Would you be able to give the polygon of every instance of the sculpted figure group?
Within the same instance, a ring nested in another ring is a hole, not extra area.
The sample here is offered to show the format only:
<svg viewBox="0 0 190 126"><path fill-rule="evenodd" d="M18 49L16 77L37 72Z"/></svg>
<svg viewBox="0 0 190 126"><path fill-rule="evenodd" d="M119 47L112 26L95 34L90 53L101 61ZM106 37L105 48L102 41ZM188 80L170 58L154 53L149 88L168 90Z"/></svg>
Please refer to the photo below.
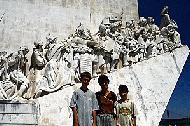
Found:
<svg viewBox="0 0 190 126"><path fill-rule="evenodd" d="M27 71L27 65L28 59L27 61L26 55L29 51L28 48L24 47L22 48L20 48L19 51L12 53L8 54L5 52L1 52L1 60L0 85L0 99L4 99L3 100L7 99L11 100L15 98L16 97L21 97L29 86L29 81L26 77Z"/></svg>
<svg viewBox="0 0 190 126"><path fill-rule="evenodd" d="M104 18L99 26L99 30L96 34L92 34L84 25L80 23L75 32L60 42L57 37L52 37L50 33L46 38L47 41L43 44L35 41L32 55L27 57L29 51L26 47L18 49L20 50L9 54L6 52L1 52L0 55L1 59L0 64L0 99L13 99L17 97L21 97L29 99L32 98L36 98L56 91L60 89L65 85L71 85L80 82L79 74L87 71L91 73L93 77L103 74L109 73L126 66L130 66L136 63L169 51L181 46L181 42L180 35L177 31L178 25L170 17L167 6L163 8L161 15L161 23L159 27L155 24L153 17L145 18L141 16L138 22L133 20L127 21L124 14L112 15Z"/></svg>

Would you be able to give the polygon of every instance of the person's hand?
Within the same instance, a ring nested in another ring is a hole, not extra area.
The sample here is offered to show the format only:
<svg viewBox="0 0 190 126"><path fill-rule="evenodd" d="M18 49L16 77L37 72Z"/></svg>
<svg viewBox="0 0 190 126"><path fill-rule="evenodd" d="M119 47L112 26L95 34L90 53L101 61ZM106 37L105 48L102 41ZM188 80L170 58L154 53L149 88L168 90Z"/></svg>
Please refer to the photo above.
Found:
<svg viewBox="0 0 190 126"><path fill-rule="evenodd" d="M93 121L92 126L96 126L96 123L94 122Z"/></svg>
<svg viewBox="0 0 190 126"><path fill-rule="evenodd" d="M73 126L79 126L79 124L77 120L76 122L74 122Z"/></svg>
<svg viewBox="0 0 190 126"><path fill-rule="evenodd" d="M100 100L103 104L104 103L108 100L106 97L102 96L100 96Z"/></svg>
<svg viewBox="0 0 190 126"><path fill-rule="evenodd" d="M117 126L121 126L118 122L116 125Z"/></svg>
<svg viewBox="0 0 190 126"><path fill-rule="evenodd" d="M100 99L101 103L112 104L113 104L113 101L104 96L101 96Z"/></svg>

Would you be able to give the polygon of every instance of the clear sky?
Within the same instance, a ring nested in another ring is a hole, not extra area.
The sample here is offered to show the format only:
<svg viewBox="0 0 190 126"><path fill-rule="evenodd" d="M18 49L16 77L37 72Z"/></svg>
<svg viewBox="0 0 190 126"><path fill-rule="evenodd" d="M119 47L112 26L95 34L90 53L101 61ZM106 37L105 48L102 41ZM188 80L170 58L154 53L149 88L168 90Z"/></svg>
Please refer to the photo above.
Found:
<svg viewBox="0 0 190 126"><path fill-rule="evenodd" d="M169 6L169 13L171 18L176 21L176 22L178 26L179 27L177 31L180 33L183 45L188 45L189 48L190 46L190 0L138 0L139 8L139 15L148 18L146 17L150 16L154 17L156 23L159 27L160 21L160 13L162 9L165 5ZM170 118L181 118L190 117L190 56L189 56L184 67L179 79L178 82L167 107L168 111L169 109L169 114ZM163 118L167 118L166 110Z"/></svg>

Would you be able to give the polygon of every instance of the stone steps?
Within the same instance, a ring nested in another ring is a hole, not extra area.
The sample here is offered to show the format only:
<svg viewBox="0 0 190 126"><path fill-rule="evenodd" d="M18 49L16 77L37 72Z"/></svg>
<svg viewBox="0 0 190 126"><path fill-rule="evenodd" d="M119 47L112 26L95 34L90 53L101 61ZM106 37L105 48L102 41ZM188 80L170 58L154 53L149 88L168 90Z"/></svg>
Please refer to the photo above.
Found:
<svg viewBox="0 0 190 126"><path fill-rule="evenodd" d="M38 112L37 107L35 103L25 103L15 102L15 103L8 101L0 101L0 126L34 126L38 125Z"/></svg>

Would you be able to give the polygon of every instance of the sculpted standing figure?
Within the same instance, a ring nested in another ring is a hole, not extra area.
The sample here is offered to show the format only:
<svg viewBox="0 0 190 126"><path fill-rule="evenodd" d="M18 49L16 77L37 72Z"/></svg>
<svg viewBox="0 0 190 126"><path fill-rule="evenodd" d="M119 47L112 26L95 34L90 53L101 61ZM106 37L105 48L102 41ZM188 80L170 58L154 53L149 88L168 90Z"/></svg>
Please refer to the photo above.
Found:
<svg viewBox="0 0 190 126"><path fill-rule="evenodd" d="M42 46L44 46L40 43L36 42L34 43L35 47L34 49L33 47L33 52L31 58L31 64L29 70L33 69L33 75L34 73L33 80L31 86L29 90L30 90L29 96L27 97L33 97L34 93L34 92L36 89L36 85L38 82L42 77L42 69L45 67L46 63L45 57L43 55L43 50Z"/></svg>
<svg viewBox="0 0 190 126"><path fill-rule="evenodd" d="M41 70L45 67L46 62L44 57L43 54L43 50L42 46L44 46L40 43L35 42L35 44L34 42L35 48L33 48L33 52L31 58L31 65L29 69L33 69L32 68L34 69Z"/></svg>
<svg viewBox="0 0 190 126"><path fill-rule="evenodd" d="M28 74L28 60L26 56L26 55L29 51L30 50L26 47L22 47L19 51L19 53L21 56L20 60L20 64L19 64L22 72L26 77Z"/></svg>
<svg viewBox="0 0 190 126"><path fill-rule="evenodd" d="M156 38L156 36L157 38L160 32L158 26L155 24L154 19L153 17L148 17L147 20L147 24L146 29L147 27L147 32L151 34L153 37L155 41Z"/></svg>
<svg viewBox="0 0 190 126"><path fill-rule="evenodd" d="M169 14L169 10L168 6L165 6L162 10L161 15L162 19L161 17L161 23L159 29L160 27L160 31L163 27L167 27L169 24L174 25L172 26L177 28L178 27L175 21L171 19Z"/></svg>
<svg viewBox="0 0 190 126"><path fill-rule="evenodd" d="M171 22L170 16L169 15L168 6L166 6L162 9L161 14L161 18L162 16L161 20L160 29L162 29L164 27L168 26Z"/></svg>

